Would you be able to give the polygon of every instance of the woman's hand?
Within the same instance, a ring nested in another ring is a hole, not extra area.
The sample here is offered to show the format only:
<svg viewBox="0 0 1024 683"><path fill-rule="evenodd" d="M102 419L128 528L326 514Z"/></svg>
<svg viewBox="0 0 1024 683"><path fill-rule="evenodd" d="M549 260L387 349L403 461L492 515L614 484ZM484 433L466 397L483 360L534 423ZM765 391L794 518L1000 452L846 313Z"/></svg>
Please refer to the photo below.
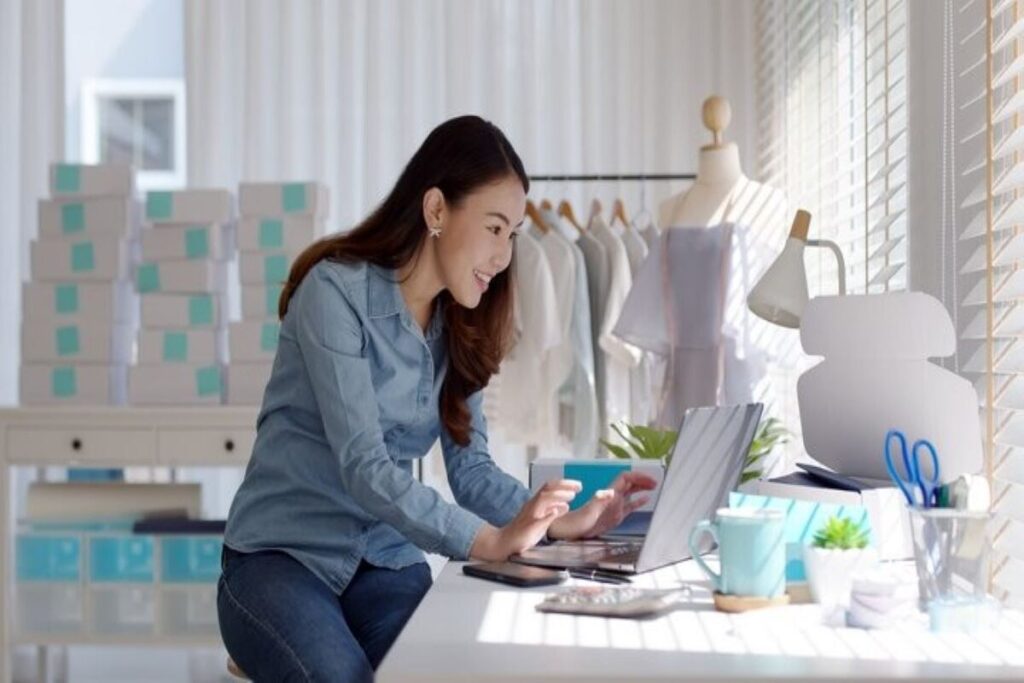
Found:
<svg viewBox="0 0 1024 683"><path fill-rule="evenodd" d="M568 511L569 503L582 488L581 482L573 480L553 480L545 483L531 499L524 504L519 513L511 522L503 527L498 528L485 524L478 533L470 550L470 556L474 559L493 561L504 561L511 555L534 546L543 538L553 522Z"/></svg>
<svg viewBox="0 0 1024 683"><path fill-rule="evenodd" d="M559 539L572 539L597 537L618 526L625 517L648 502L649 496L644 495L636 499L631 498L638 492L653 490L657 485L657 481L648 475L638 472L624 472L615 479L610 488L598 491L585 505L554 520L549 529L549 537Z"/></svg>

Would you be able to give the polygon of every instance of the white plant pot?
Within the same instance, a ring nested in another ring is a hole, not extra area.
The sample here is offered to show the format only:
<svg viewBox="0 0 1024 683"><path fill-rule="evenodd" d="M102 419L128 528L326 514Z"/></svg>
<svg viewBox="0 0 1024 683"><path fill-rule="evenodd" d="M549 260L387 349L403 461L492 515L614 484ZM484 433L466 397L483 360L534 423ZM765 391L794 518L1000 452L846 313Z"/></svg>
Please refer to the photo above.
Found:
<svg viewBox="0 0 1024 683"><path fill-rule="evenodd" d="M814 600L825 607L849 606L853 575L857 573L875 568L879 560L877 550L872 547L845 550L827 549L807 545L804 549L804 565L811 594Z"/></svg>

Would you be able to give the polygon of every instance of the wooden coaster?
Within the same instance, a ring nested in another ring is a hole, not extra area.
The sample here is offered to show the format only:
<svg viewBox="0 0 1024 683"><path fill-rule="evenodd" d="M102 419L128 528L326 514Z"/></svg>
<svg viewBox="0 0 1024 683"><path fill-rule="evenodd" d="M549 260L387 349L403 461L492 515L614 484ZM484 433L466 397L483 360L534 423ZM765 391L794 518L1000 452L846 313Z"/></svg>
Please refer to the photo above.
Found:
<svg viewBox="0 0 1024 683"><path fill-rule="evenodd" d="M788 592L772 598L753 596L743 596L722 594L716 591L712 594L716 610L731 613L740 613L756 609L788 605L791 601Z"/></svg>

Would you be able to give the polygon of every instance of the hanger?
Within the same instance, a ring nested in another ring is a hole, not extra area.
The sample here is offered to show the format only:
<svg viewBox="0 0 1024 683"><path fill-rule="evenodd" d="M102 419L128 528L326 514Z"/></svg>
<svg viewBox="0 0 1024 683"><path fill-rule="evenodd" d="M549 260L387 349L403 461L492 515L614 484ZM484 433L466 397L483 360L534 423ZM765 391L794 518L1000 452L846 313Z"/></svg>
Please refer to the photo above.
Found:
<svg viewBox="0 0 1024 683"><path fill-rule="evenodd" d="M600 216L603 210L600 200L595 198L591 201L590 212L588 218L588 229L590 224L595 218Z"/></svg>
<svg viewBox="0 0 1024 683"><path fill-rule="evenodd" d="M540 209L545 211L550 210L553 208L551 201L545 198L540 203Z"/></svg>
<svg viewBox="0 0 1024 683"><path fill-rule="evenodd" d="M566 200L562 200L559 204L557 211L558 215L565 218L582 234L584 231L575 216L571 204Z"/></svg>
<svg viewBox="0 0 1024 683"><path fill-rule="evenodd" d="M526 206L526 214L542 233L547 234L550 229L549 227L542 217L537 207L532 200L528 200Z"/></svg>
<svg viewBox="0 0 1024 683"><path fill-rule="evenodd" d="M612 215L612 224L617 219L623 226L627 230L631 228L631 224L627 216L622 199L618 198L613 202Z"/></svg>

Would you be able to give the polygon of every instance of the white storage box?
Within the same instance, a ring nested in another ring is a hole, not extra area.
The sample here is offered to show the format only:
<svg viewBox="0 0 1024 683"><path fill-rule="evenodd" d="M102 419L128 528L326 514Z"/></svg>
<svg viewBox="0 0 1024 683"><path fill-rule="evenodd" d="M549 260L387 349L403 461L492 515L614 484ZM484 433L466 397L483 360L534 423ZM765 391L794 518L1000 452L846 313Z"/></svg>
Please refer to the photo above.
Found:
<svg viewBox="0 0 1024 683"><path fill-rule="evenodd" d="M272 363L233 363L228 368L228 403L232 405L261 405L266 387L272 370Z"/></svg>
<svg viewBox="0 0 1024 683"><path fill-rule="evenodd" d="M105 239L130 236L138 220L138 209L133 199L119 197L102 197L74 200L63 200L41 199L38 203L38 214L39 238L43 240L62 239Z"/></svg>
<svg viewBox="0 0 1024 683"><path fill-rule="evenodd" d="M23 364L20 369L20 402L24 405L78 405L99 404L122 405L125 399L126 367L122 365L83 365Z"/></svg>
<svg viewBox="0 0 1024 683"><path fill-rule="evenodd" d="M222 402L223 390L223 377L222 366L218 364L199 365L198 364L158 364L136 365L129 369L129 403L135 405L171 405L218 404Z"/></svg>
<svg viewBox="0 0 1024 683"><path fill-rule="evenodd" d="M44 316L54 321L82 322L87 321L109 324L120 322L131 324L137 323L139 312L139 299L127 279L109 282L86 283L68 282L29 282L22 284L23 310L26 319L30 316Z"/></svg>
<svg viewBox="0 0 1024 683"><path fill-rule="evenodd" d="M211 328L226 325L224 296L217 294L172 294L152 293L141 297L141 323L144 328Z"/></svg>
<svg viewBox="0 0 1024 683"><path fill-rule="evenodd" d="M242 251L239 256L239 264L240 280L243 285L253 285L271 283L282 283L287 280L291 264L297 255L282 251Z"/></svg>
<svg viewBox="0 0 1024 683"><path fill-rule="evenodd" d="M125 239L106 239L99 240L51 241L32 241L31 246L31 274L34 281L64 281L68 280L89 281L111 281L124 278L128 274L131 261L132 247Z"/></svg>
<svg viewBox="0 0 1024 683"><path fill-rule="evenodd" d="M175 225L161 225L141 230L142 257L143 261L157 261L189 259L193 260L200 259L226 260L232 255L231 232L228 225L214 224L185 226Z"/></svg>
<svg viewBox="0 0 1024 683"><path fill-rule="evenodd" d="M131 165L113 164L98 164L94 165L63 163L53 163L49 169L49 184L50 194L55 197L118 196L132 196L134 192L134 176Z"/></svg>
<svg viewBox="0 0 1024 683"><path fill-rule="evenodd" d="M139 364L178 363L205 365L225 363L227 359L227 338L224 330L150 329L142 329L139 333Z"/></svg>
<svg viewBox="0 0 1024 683"><path fill-rule="evenodd" d="M283 250L296 255L325 234L325 225L319 217L301 215L287 215L287 216L263 218L244 216L238 222L238 249L246 251Z"/></svg>
<svg viewBox="0 0 1024 683"><path fill-rule="evenodd" d="M145 217L147 221L174 224L197 223L228 223L233 217L233 202L231 193L225 189L193 189L178 191L148 191L146 198Z"/></svg>
<svg viewBox="0 0 1024 683"><path fill-rule="evenodd" d="M136 267L135 280L137 290L143 294L160 292L185 294L223 292L227 287L226 265L222 262L205 259L203 260L179 260L141 263Z"/></svg>
<svg viewBox="0 0 1024 683"><path fill-rule="evenodd" d="M241 322L231 323L229 336L230 348L230 358L232 363L262 362L264 363L273 361L277 350L280 325L278 320L245 320Z"/></svg>
<svg viewBox="0 0 1024 683"><path fill-rule="evenodd" d="M84 320L80 323L55 322L50 315L28 315L23 318L21 340L22 361L30 363L71 363L128 364L132 363L133 328L127 325L113 325L100 321Z"/></svg>
<svg viewBox="0 0 1024 683"><path fill-rule="evenodd" d="M241 287L242 317L246 319L278 319L278 305L283 285L279 283L270 283L258 285L245 285Z"/></svg>
<svg viewBox="0 0 1024 683"><path fill-rule="evenodd" d="M292 183L241 183L239 187L239 201L240 213L245 216L259 216L266 217L288 215L307 215L326 217L329 211L327 187L316 182L294 182Z"/></svg>
<svg viewBox="0 0 1024 683"><path fill-rule="evenodd" d="M165 635L187 637L205 636L216 637L220 635L217 607L216 585L165 585L161 590L161 603L160 607L161 633Z"/></svg>

